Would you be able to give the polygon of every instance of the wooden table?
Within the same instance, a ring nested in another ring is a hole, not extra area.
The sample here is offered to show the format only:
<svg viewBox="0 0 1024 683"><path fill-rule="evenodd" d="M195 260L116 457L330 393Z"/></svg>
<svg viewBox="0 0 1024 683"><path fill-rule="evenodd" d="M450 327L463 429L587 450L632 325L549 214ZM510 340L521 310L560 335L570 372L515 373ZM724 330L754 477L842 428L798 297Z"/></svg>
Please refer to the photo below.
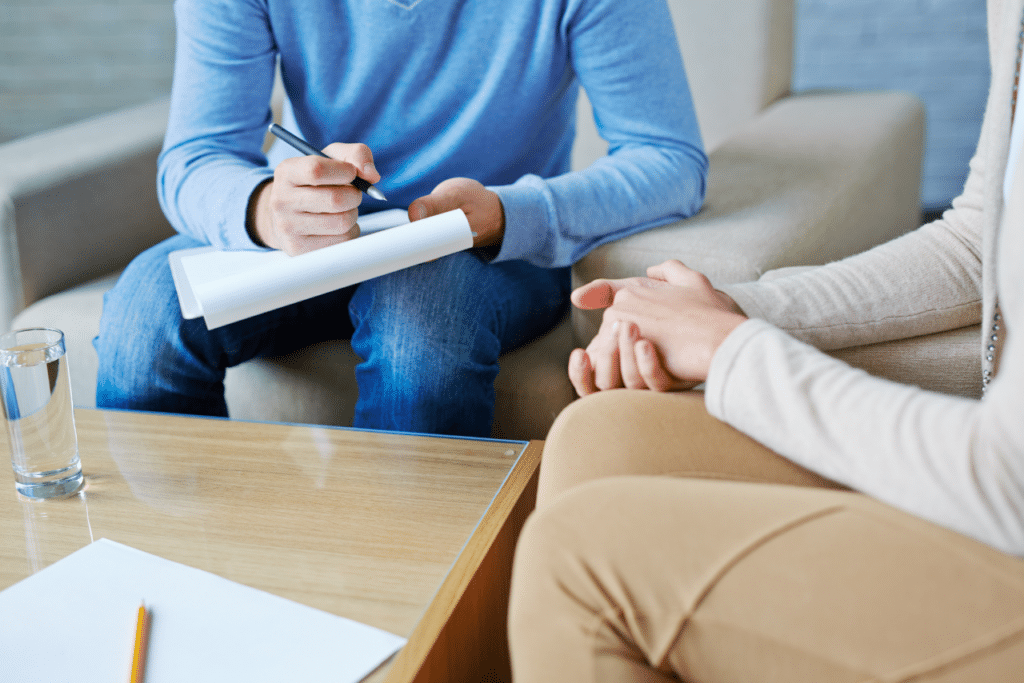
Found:
<svg viewBox="0 0 1024 683"><path fill-rule="evenodd" d="M75 497L35 502L15 494L6 437L0 440L0 590L97 539L105 537L328 612L369 624L408 638L408 643L367 681L508 681L505 617L512 551L523 521L533 506L541 443L445 438L324 427L246 422L133 412L75 409L80 452L87 483Z"/></svg>

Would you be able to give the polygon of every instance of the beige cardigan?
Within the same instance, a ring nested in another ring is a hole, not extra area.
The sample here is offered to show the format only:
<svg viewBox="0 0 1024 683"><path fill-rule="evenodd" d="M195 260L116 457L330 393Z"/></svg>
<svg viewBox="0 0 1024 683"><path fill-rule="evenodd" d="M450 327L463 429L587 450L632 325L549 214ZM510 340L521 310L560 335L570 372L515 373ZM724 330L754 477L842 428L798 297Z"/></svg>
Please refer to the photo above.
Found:
<svg viewBox="0 0 1024 683"><path fill-rule="evenodd" d="M728 337L713 359L704 395L709 412L800 464L904 510L976 538L1012 554L1024 556L1024 339L1014 336L1014 322L1024 320L1024 164L1015 173L1012 196L1003 199L1003 188L1010 136L1012 88L1024 0L988 0L988 23L992 81L980 139L964 191L942 219L863 254L787 277L723 288L751 318ZM982 321L983 366L994 374L982 401L946 396L872 377L818 351L913 336L962 327ZM1001 314L995 352L987 350L997 299Z"/></svg>

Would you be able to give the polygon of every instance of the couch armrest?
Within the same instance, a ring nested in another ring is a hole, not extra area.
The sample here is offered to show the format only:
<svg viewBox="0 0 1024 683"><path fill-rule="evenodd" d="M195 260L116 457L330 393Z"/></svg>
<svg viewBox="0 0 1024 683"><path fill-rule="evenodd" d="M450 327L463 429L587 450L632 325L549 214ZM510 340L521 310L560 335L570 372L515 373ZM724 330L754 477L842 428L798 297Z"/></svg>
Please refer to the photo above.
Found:
<svg viewBox="0 0 1024 683"><path fill-rule="evenodd" d="M767 271L784 266L821 264L856 253L918 227L920 220L919 194L924 128L924 108L914 95L898 92L812 93L788 97L770 107L710 155L706 206L695 216L598 247L572 268L576 286L600 277L627 277L645 273L646 267L674 257L707 275L716 284L751 281ZM584 343L592 337L600 317L573 312L577 340Z"/></svg>
<svg viewBox="0 0 1024 683"><path fill-rule="evenodd" d="M28 305L48 295L124 267L136 254L174 232L160 210L156 194L156 162L167 122L168 99L162 99L0 145L0 328L7 329L14 315Z"/></svg>
<svg viewBox="0 0 1024 683"><path fill-rule="evenodd" d="M904 339L899 339L826 351L829 355L876 376L934 391L970 398L980 398L982 382L980 324ZM811 267L799 266L776 269L763 275L759 281L768 281L796 274Z"/></svg>
<svg viewBox="0 0 1024 683"><path fill-rule="evenodd" d="M925 389L968 398L980 398L982 383L980 325L921 336L829 351L830 355L872 374L906 384L911 384Z"/></svg>

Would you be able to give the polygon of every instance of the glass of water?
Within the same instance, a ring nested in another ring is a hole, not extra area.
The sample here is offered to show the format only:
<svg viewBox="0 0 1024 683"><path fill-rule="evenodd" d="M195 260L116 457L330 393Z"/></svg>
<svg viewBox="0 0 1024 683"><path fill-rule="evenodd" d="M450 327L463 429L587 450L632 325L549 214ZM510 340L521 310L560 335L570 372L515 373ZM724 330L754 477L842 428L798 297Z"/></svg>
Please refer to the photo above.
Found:
<svg viewBox="0 0 1024 683"><path fill-rule="evenodd" d="M0 335L0 397L10 442L16 490L29 498L49 498L69 495L79 489L83 480L78 450L63 331L38 328L17 330Z"/></svg>

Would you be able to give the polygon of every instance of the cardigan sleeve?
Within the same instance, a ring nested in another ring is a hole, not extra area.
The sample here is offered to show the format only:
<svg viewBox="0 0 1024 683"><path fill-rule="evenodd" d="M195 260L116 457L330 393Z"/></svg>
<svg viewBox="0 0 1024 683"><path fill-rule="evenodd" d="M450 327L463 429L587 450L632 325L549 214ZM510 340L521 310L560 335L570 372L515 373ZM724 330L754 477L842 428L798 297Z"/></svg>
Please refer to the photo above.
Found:
<svg viewBox="0 0 1024 683"><path fill-rule="evenodd" d="M1009 337L999 375L989 386L985 400L977 401L944 395L874 377L834 359L761 320L751 319L736 328L715 354L705 388L705 402L710 413L800 465L903 510L975 538L1010 553L1024 557L1024 382L1024 342Z"/></svg>
<svg viewBox="0 0 1024 683"><path fill-rule="evenodd" d="M867 251L824 266L795 270L794 274L770 273L755 282L722 286L722 290L731 296L748 316L763 319L818 348L832 349L904 338L967 326L979 322L982 308L982 248L984 168L979 154L974 157L964 191L941 219ZM986 145L984 126L979 151Z"/></svg>

